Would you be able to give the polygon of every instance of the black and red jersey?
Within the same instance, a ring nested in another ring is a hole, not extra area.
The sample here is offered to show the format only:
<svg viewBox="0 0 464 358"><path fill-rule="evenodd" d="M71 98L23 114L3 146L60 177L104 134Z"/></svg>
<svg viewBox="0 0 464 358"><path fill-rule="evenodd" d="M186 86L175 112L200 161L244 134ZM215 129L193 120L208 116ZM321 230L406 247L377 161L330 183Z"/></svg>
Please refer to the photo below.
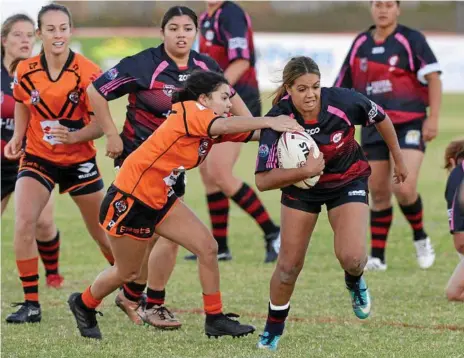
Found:
<svg viewBox="0 0 464 358"><path fill-rule="evenodd" d="M428 104L428 88L425 75L435 72L441 72L436 58L425 38L420 32L398 24L394 32L382 43L375 42L372 33L376 26L373 26L356 37L346 58L334 86L352 88L365 95L383 107L394 124L399 124L425 118Z"/></svg>
<svg viewBox="0 0 464 358"><path fill-rule="evenodd" d="M258 86L255 64L256 61L251 20L247 13L236 3L229 1L225 1L210 17L206 11L200 17L200 53L208 55L217 61L221 68L225 71L232 62L239 59L244 59L250 61L250 67L233 87L249 107L247 100L256 100L256 98L252 99L250 97L259 97Z"/></svg>
<svg viewBox="0 0 464 358"><path fill-rule="evenodd" d="M13 135L14 129L14 113L15 101L13 97L13 78L4 66L2 60L1 67L1 158L2 162L9 161L4 155L4 148L11 139Z"/></svg>
<svg viewBox="0 0 464 358"><path fill-rule="evenodd" d="M218 72L222 72L216 61L191 50L187 68L179 68L176 64L165 52L163 44L158 47L147 49L137 54L123 59L114 67L107 71L94 82L94 86L103 97L109 101L120 97L129 93L129 103L127 107L126 119L121 135L124 145L124 151L118 160L119 164L132 152L137 148L165 121L171 110L172 105L171 101L173 93L182 87L182 83L186 81L193 70L203 69Z"/></svg>
<svg viewBox="0 0 464 358"><path fill-rule="evenodd" d="M353 181L370 175L370 167L360 146L355 139L355 125L361 125L366 126L381 122L385 119L385 114L382 108L361 94L355 91L341 88L321 88L321 110L318 118L312 121L305 121L301 115L293 105L291 97L286 96L276 105L270 111L267 116L275 117L281 115L287 115L295 118L313 138L324 155L325 165L324 173L314 187L309 190L304 190L294 186L290 186L282 189L283 192L299 199L309 198L314 194L328 193L344 186ZM278 167L277 156L277 144L281 134L271 129L265 129L261 131L260 143L257 161L256 173L271 170Z"/></svg>

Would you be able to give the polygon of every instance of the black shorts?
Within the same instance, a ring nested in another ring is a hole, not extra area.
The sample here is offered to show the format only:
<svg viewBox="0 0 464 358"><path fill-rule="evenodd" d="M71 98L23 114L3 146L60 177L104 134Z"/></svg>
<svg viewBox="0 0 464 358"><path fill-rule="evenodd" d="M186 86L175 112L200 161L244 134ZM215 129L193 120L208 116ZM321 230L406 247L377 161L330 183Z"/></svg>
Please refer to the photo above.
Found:
<svg viewBox="0 0 464 358"><path fill-rule="evenodd" d="M168 197L166 204L159 210L155 210L137 199L121 191L116 186L111 185L103 201L100 209L99 222L101 227L112 236L120 237L125 235L138 240L148 240L153 236L155 227L163 221L178 200L178 198L174 193Z"/></svg>
<svg viewBox="0 0 464 358"><path fill-rule="evenodd" d="M95 157L83 162L66 166L60 166L54 163L33 155L26 153L21 160L18 176L18 179L22 177L31 177L42 183L51 193L54 188L55 184L58 184L60 193L65 193L69 192L69 195L76 196L94 193L102 190L104 186Z"/></svg>
<svg viewBox="0 0 464 358"><path fill-rule="evenodd" d="M452 234L460 232L464 232L464 207L459 203L459 199L461 194L462 186L460 183L454 190L455 194L452 203L447 204L449 208L448 210L448 214L450 233Z"/></svg>
<svg viewBox="0 0 464 358"><path fill-rule="evenodd" d="M259 89L248 86L240 85L236 85L235 88L237 92L240 96L254 117L260 117L262 112L261 99Z"/></svg>
<svg viewBox="0 0 464 358"><path fill-rule="evenodd" d="M372 161L389 160L390 156L388 147L381 136L376 129L374 125L369 127L363 127L361 130L361 145L368 160ZM423 139L422 129L423 125L423 119L407 122L409 123L399 124L394 126L398 137L399 145L401 149L412 149L425 152L426 145Z"/></svg>
<svg viewBox="0 0 464 358"><path fill-rule="evenodd" d="M175 194L178 198L182 198L185 194L186 190L187 179L186 172L182 172L178 177L176 182L172 187L173 190ZM125 158L120 156L114 160L114 166L116 170L119 170L123 163Z"/></svg>
<svg viewBox="0 0 464 358"><path fill-rule="evenodd" d="M321 208L325 204L327 208L327 211L347 203L358 202L368 204L368 191L367 178L361 178L351 182L338 190L332 192L324 198L319 195L315 195L313 200L300 200L282 192L281 204L294 209L310 213L317 214L321 212Z"/></svg>
<svg viewBox="0 0 464 358"><path fill-rule="evenodd" d="M5 161L7 160L1 162L1 198L2 200L9 195L14 192L19 166L19 161Z"/></svg>

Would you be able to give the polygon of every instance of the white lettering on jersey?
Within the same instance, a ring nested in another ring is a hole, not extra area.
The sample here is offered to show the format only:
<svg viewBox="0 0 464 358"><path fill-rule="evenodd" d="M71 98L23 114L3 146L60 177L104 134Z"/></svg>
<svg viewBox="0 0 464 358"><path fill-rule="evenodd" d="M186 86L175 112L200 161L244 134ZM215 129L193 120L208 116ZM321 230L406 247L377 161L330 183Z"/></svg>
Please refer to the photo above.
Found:
<svg viewBox="0 0 464 358"><path fill-rule="evenodd" d="M372 54L383 54L385 52L385 48L382 46L378 46L380 47L373 47L372 50Z"/></svg>
<svg viewBox="0 0 464 358"><path fill-rule="evenodd" d="M370 83L367 84L366 88L366 92L367 96L392 92L393 88L392 87L392 83L388 79L386 80L374 81Z"/></svg>
<svg viewBox="0 0 464 358"><path fill-rule="evenodd" d="M50 134L51 129L54 128L58 127L60 124L58 120L46 120L40 122L43 132L44 133L43 140L47 142L52 145L61 144L63 144L57 140L56 140L54 136Z"/></svg>
<svg viewBox="0 0 464 358"><path fill-rule="evenodd" d="M375 122L374 119L378 114L378 109L377 104L370 100L371 106L371 108L368 113L368 120L370 123L374 123Z"/></svg>
<svg viewBox="0 0 464 358"><path fill-rule="evenodd" d="M246 38L238 37L233 38L229 39L228 43L228 47L230 50L239 49L244 49L244 50L248 49L248 42Z"/></svg>
<svg viewBox="0 0 464 358"><path fill-rule="evenodd" d="M187 80L189 78L190 74L179 74L178 79L178 81L183 82Z"/></svg>
<svg viewBox="0 0 464 358"><path fill-rule="evenodd" d="M320 132L320 128L318 127L311 129L305 129L305 130L308 134L312 135L316 134Z"/></svg>

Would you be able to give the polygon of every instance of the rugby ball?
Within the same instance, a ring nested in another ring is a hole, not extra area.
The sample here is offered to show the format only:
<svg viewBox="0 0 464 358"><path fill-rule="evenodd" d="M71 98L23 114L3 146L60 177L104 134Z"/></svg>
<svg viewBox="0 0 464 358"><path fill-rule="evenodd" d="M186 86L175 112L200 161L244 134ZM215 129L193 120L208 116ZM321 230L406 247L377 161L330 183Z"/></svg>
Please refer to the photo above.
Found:
<svg viewBox="0 0 464 358"><path fill-rule="evenodd" d="M284 132L279 139L277 147L278 163L280 168L289 169L294 168L298 168L304 165L307 157L311 148L313 148L313 154L315 158L319 157L320 151L314 139L306 132ZM302 189L309 189L315 185L321 176L314 176L294 184L293 185Z"/></svg>

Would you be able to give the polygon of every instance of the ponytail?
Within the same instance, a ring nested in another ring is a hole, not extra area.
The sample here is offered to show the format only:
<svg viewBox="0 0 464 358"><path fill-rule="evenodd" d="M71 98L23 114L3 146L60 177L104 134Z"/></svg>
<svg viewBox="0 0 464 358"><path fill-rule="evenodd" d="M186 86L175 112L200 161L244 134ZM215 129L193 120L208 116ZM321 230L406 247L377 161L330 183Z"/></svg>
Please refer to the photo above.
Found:
<svg viewBox="0 0 464 358"><path fill-rule="evenodd" d="M274 106L285 96L287 91L286 92L285 85L283 84L279 86L279 88L273 93L274 95L274 97L272 101L272 105Z"/></svg>
<svg viewBox="0 0 464 358"><path fill-rule="evenodd" d="M182 90L175 92L172 96L172 104L174 104L179 102L192 101L190 100L196 101L199 97L188 88L183 88Z"/></svg>

